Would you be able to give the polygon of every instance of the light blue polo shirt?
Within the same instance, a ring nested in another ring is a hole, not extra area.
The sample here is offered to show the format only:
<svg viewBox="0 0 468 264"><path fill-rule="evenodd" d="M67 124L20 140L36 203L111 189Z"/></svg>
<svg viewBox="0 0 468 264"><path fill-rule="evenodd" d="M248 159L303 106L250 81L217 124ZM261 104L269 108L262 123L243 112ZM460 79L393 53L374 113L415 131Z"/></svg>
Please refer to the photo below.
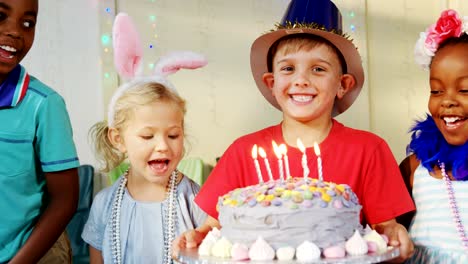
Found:
<svg viewBox="0 0 468 264"><path fill-rule="evenodd" d="M30 83L24 99L14 108L0 109L0 263L6 262L13 257L29 237L40 215L45 209L45 191L46 185L44 172L60 171L80 166L73 140L72 130L67 110L63 98L56 92L30 75Z"/></svg>

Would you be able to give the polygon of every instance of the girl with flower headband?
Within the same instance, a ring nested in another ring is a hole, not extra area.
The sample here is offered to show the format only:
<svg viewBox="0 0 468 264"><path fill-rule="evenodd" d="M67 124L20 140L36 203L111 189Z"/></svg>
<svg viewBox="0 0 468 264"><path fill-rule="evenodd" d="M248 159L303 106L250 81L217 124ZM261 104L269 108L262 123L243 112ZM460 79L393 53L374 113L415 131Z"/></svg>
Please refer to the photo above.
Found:
<svg viewBox="0 0 468 264"><path fill-rule="evenodd" d="M407 150L412 154L404 160L400 166L408 187L412 192L416 207L416 213L410 225L410 235L416 246L415 253L408 263L468 263L468 123L468 17L461 18L455 10L444 10L437 22L429 27L426 32L421 33L415 48L415 54L416 62L424 68L430 71L430 94L428 106L430 114L423 121L417 121L412 130L412 138Z"/></svg>
<svg viewBox="0 0 468 264"><path fill-rule="evenodd" d="M166 78L168 74L175 72L180 68L193 69L204 66L207 62L202 56L189 52L174 53L160 59L155 68L155 73L150 76L139 75L142 51L138 35L129 17L125 14L118 14L114 22L113 37L115 64L120 75L131 80L117 89L110 102L107 121L96 124L91 131L98 156L105 164L104 170L108 171L127 158L131 167L111 186L98 193L93 202L89 218L85 226L82 237L90 246L90 263L173 263L169 251L173 238L186 230L195 228L204 222L206 215L192 202L200 187L181 173L176 168L183 155L184 149L184 126L185 102Z"/></svg>

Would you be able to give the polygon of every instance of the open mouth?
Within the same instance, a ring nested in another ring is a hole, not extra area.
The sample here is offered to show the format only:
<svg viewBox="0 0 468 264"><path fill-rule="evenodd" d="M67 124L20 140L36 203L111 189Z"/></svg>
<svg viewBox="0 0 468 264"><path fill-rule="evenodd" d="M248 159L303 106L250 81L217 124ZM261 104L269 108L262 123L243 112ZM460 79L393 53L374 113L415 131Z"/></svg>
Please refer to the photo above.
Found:
<svg viewBox="0 0 468 264"><path fill-rule="evenodd" d="M15 48L7 45L0 45L0 57L10 59L14 57L17 51Z"/></svg>
<svg viewBox="0 0 468 264"><path fill-rule="evenodd" d="M170 160L168 159L156 159L148 162L148 164L152 170L156 172L157 173L161 173L166 171L168 167Z"/></svg>
<svg viewBox="0 0 468 264"><path fill-rule="evenodd" d="M443 116L442 119L445 123L445 125L449 128L454 128L456 127L467 119L466 117L456 116Z"/></svg>

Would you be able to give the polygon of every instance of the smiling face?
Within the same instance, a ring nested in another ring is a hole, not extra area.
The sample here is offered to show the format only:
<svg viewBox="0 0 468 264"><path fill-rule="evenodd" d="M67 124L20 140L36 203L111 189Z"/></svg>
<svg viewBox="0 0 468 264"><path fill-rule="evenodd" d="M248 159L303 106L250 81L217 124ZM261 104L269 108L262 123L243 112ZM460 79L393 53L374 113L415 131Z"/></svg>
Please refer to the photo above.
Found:
<svg viewBox="0 0 468 264"><path fill-rule="evenodd" d="M170 175L176 168L183 155L184 137L184 131L183 126L184 114L180 108L176 103L165 100L166 101L158 101L145 105L136 107L133 111L122 132L118 134L114 140L119 151L126 153L131 165L131 177L153 183L165 185Z"/></svg>
<svg viewBox="0 0 468 264"><path fill-rule="evenodd" d="M35 30L38 8L38 0L0 0L0 82L3 82L14 67L19 64L29 51L33 43L35 34Z"/></svg>
<svg viewBox="0 0 468 264"><path fill-rule="evenodd" d="M468 43L460 43L449 45L442 48L436 53L431 64L430 75L430 83L431 93L428 105L429 110L438 128L441 132L448 143L452 145L463 145L468 139L468 47Z"/></svg>
<svg viewBox="0 0 468 264"><path fill-rule="evenodd" d="M284 119L293 119L300 122L307 122L315 120L319 121L330 122L334 103L336 98L341 99L346 92L349 84L345 79L352 78L349 74L342 74L342 69L339 58L333 48L328 45L323 43L311 42L302 44L299 44L294 48L287 44L282 45L280 44L272 60L272 73L266 73L263 77L265 84L271 89L274 96L281 108L283 112Z"/></svg>

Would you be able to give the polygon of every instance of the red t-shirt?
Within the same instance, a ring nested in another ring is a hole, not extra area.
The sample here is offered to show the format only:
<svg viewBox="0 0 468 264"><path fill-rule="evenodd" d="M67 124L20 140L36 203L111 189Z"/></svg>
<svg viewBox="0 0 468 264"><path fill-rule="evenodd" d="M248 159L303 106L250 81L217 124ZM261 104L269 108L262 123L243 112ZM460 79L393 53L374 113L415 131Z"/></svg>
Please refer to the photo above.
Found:
<svg viewBox="0 0 468 264"><path fill-rule="evenodd" d="M323 178L326 181L342 184L348 184L356 194L363 207L362 215L367 223L374 224L383 222L415 209L414 204L403 182L397 163L385 141L372 133L347 127L333 119L333 126L327 138L319 145L321 154ZM207 213L214 218L218 217L216 206L218 197L236 188L249 186L258 183L258 178L252 154L252 148L255 144L265 149L274 180L279 178L278 161L273 151L272 141L274 140L278 145L284 143L281 126L280 124L241 137L234 141L225 152L195 198L195 202ZM303 177L303 171L301 163L302 153L298 148L287 146L287 153L291 175L298 177ZM318 178L317 159L313 147L306 148L307 162L310 170L309 178ZM258 160L264 181L268 181L268 175L265 165L264 159L258 156Z"/></svg>

